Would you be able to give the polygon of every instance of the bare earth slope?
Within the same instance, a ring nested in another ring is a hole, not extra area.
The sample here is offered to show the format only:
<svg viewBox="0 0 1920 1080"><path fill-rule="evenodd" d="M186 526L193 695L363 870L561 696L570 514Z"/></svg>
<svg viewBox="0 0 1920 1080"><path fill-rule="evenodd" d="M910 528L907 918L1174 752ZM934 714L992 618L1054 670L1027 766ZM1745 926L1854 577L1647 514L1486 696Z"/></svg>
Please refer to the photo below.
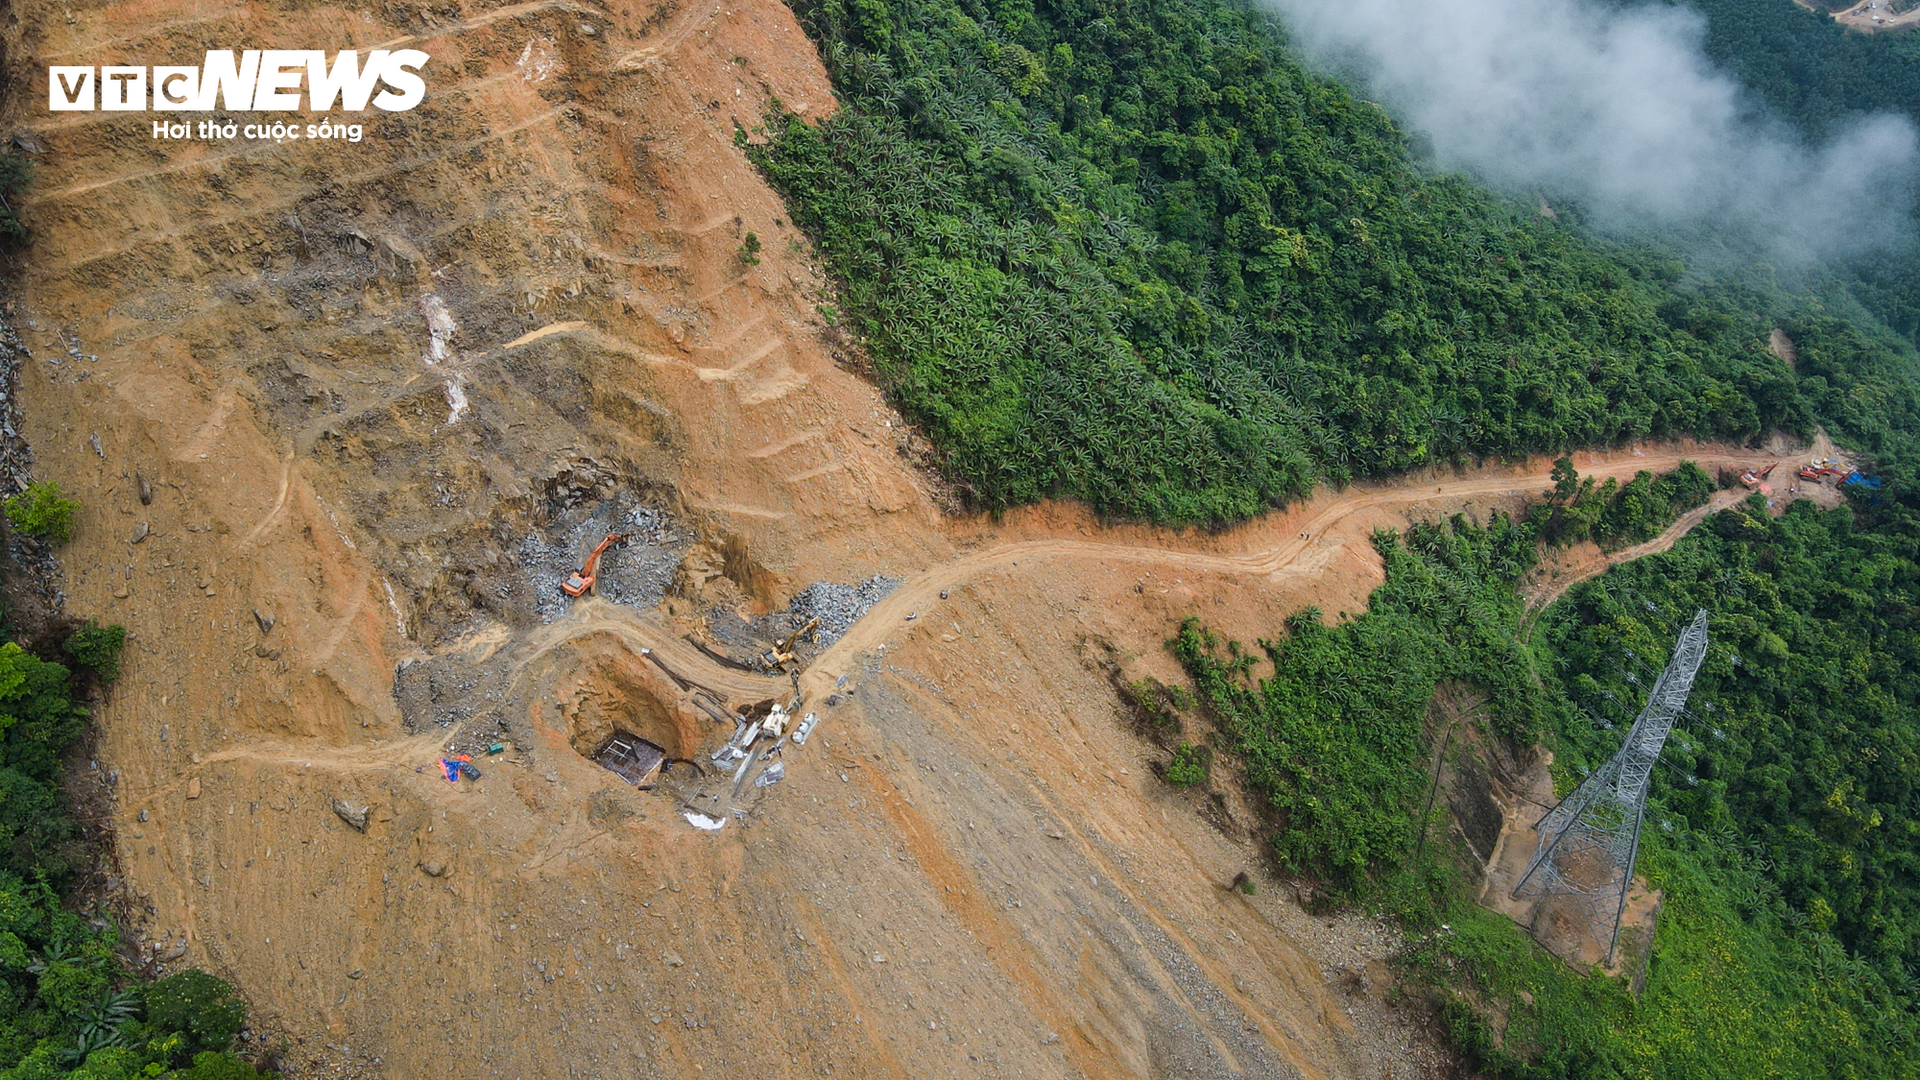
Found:
<svg viewBox="0 0 1920 1080"><path fill-rule="evenodd" d="M20 378L39 466L83 503L78 536L64 554L70 611L130 628L126 672L99 716L126 893L158 963L203 965L237 980L302 1075L486 1076L1359 1076L1426 1075L1437 1065L1384 995L1385 933L1361 921L1311 920L1273 888L1245 898L1220 885L1260 859L1261 825L1232 802L1211 809L1162 786L1118 713L1108 671L1172 673L1159 644L1188 613L1246 638L1307 603L1355 611L1379 577L1372 528L1535 497L1548 483L1545 462L1357 488L1215 536L1097 525L1075 507L1032 507L995 523L944 517L902 424L873 389L837 366L804 247L732 140L772 96L819 116L834 108L825 73L781 4L243 5L144 0L117 4L14 3L6 36L11 122L46 141L25 214L37 239L18 271L13 315L36 357ZM753 616L814 580L854 581L881 572L907 580L809 668L801 685L826 724L727 828L696 831L667 792L635 792L575 751L619 725L690 757L717 733L644 650L737 703L781 692L785 682L718 667L682 640L721 601ZM195 63L207 47L420 47L431 54L428 101L413 113L369 116L361 144L154 141L150 114L44 112L45 64ZM622 498L677 522L656 549L682 594L660 606L593 598L565 609L529 542L567 547ZM1691 457L1712 468L1761 458L1713 447L1662 447L1582 462L1583 471L1621 476ZM450 737L483 745L500 732L519 745L456 788L431 764ZM333 813L334 801L373 807L364 835ZM747 230L765 242L758 266L736 256Z"/></svg>

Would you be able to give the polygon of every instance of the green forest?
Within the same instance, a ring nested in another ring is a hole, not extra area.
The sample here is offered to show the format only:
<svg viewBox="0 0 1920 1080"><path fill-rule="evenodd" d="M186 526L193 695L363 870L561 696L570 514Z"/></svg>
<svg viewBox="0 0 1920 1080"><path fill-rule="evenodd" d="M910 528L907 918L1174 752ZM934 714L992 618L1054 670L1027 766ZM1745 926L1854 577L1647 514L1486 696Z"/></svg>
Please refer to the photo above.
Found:
<svg viewBox="0 0 1920 1080"><path fill-rule="evenodd" d="M1179 524L1228 522L1299 497L1316 485L1412 467L1688 433L1739 439L1777 428L1806 434L1817 422L1873 446L1887 472L1908 470L1915 406L1913 344L1879 326L1842 330L1824 301L1775 288L1702 285L1675 251L1615 242L1416 164L1400 131L1382 110L1298 65L1274 19L1234 0L998 0L812 0L795 5L834 77L843 108L822 125L777 111L756 132L738 132L840 282L837 304L903 409L931 435L951 475L985 509L1054 497L1080 498L1105 514ZM1767 330L1784 322L1810 340L1818 366L1795 373L1764 349Z"/></svg>
<svg viewBox="0 0 1920 1080"><path fill-rule="evenodd" d="M1469 1065L1506 1077L1912 1077L1920 1073L1912 1048L1920 1030L1920 825L1920 681L1913 672L1920 653L1920 516L1903 508L1820 511L1803 502L1775 520L1758 499L1719 515L1673 548L1578 587L1530 628L1514 584L1533 563L1546 513L1421 525L1375 537L1389 574L1364 614L1329 626L1310 608L1253 649L1219 639L1191 620L1169 644L1194 681L1189 701L1277 816L1272 846L1282 868L1325 883L1338 900L1397 913L1411 945L1402 966L1435 1005ZM1638 869L1665 897L1654 949L1639 996L1622 980L1578 973L1471 899L1458 856L1445 850L1443 823L1422 817L1434 751L1423 726L1437 684L1462 681L1486 694L1485 733L1523 746L1541 739L1557 751L1556 778L1564 791L1613 753L1680 627L1701 607L1712 613L1711 654L1655 779Z"/></svg>
<svg viewBox="0 0 1920 1080"><path fill-rule="evenodd" d="M1391 116L1298 63L1277 20L1238 0L804 0L794 5L832 74L842 108L818 125L778 109L738 134L836 278L826 313L861 342L887 391L935 442L949 476L984 510L1055 497L1080 499L1105 515L1181 525L1226 523L1369 474L1685 434L1737 440L1825 428L1887 482L1835 511L1798 503L1777 519L1757 499L1714 516L1671 549L1578 586L1545 612L1528 612L1516 587L1543 548L1590 540L1612 549L1643 541L1710 495L1714 480L1695 468L1598 486L1561 460L1551 496L1522 516L1423 524L1375 537L1389 574L1364 614L1331 622L1306 609L1250 647L1189 621L1170 643L1191 685L1126 690L1167 751L1170 784L1244 783L1271 808L1277 867L1324 885L1335 901L1397 914L1410 946L1401 965L1469 1067L1503 1078L1915 1077L1920 1019L1920 520L1920 250L1782 276L1758 257L1694 265L1680 244L1615 239L1422 164ZM1552 749L1562 791L1612 753L1679 627L1700 607L1712 613L1712 654L1655 782L1639 868L1665 900L1642 990L1552 959L1509 921L1472 903L1460 861L1425 805L1434 750L1424 724L1437 685L1466 684L1486 696L1485 737ZM1751 89L1757 106L1816 140L1875 109L1920 116L1920 35L1862 38L1784 0L1687 0L1704 15L1708 55ZM1791 369L1764 346L1776 327L1798 346Z"/></svg>
<svg viewBox="0 0 1920 1080"><path fill-rule="evenodd" d="M1778 114L1812 134L1827 134L1864 113L1879 111L1900 112L1920 122L1920 40L1908 34L1870 35L1849 32L1827 15L1811 11L1790 0L1664 0L1699 12L1706 20L1705 52L1722 69L1735 76Z"/></svg>
<svg viewBox="0 0 1920 1080"><path fill-rule="evenodd" d="M1803 8L1792 0L1666 0L1696 10L1706 19L1705 50L1711 60L1739 80L1764 106L1811 138L1827 137L1872 112L1902 114L1920 124L1920 33L1862 35L1849 32L1829 17ZM1911 341L1920 341L1920 242L1906 244L1838 268L1841 286L1879 319Z"/></svg>

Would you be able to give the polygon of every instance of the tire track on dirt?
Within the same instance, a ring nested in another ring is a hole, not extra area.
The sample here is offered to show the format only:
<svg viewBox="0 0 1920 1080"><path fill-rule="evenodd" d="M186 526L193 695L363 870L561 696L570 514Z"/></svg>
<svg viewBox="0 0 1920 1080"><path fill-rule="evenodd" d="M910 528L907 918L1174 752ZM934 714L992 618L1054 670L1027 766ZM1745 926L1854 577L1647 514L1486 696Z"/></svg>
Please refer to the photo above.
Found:
<svg viewBox="0 0 1920 1080"><path fill-rule="evenodd" d="M1652 540L1606 554L1604 562L1580 569L1570 576L1553 582L1543 591L1530 598L1527 610L1528 619L1534 617L1576 585L1596 577L1615 566L1670 550L1676 542L1711 515L1741 502L1752 493L1742 489L1729 489L1718 492L1705 504L1683 515Z"/></svg>
<svg viewBox="0 0 1920 1080"><path fill-rule="evenodd" d="M1243 529L1248 546L1239 554L1214 553L1157 544L1057 538L1005 542L929 568L911 577L869 610L801 675L800 686L809 701L824 698L833 680L857 655L874 649L901 630L907 614L934 608L940 593L1016 567L1019 562L1073 560L1112 565L1157 566L1210 573L1268 578L1315 573L1347 551L1370 546L1371 527L1353 520L1364 512L1479 497L1509 497L1551 487L1551 469L1534 467L1523 473L1477 477L1441 485L1428 493L1425 479L1351 488L1335 496L1304 522L1302 531L1272 541L1288 512L1278 511ZM787 680L726 670L684 643L657 613L639 613L593 596L577 603L567 617L534 632L530 650L516 665L516 679L532 662L597 631L612 634L637 651L644 647L683 676L747 699L771 696L786 688ZM1639 470L1667 471L1688 460L1707 468L1744 468L1779 456L1741 450L1701 448L1693 452L1648 454L1594 465L1584 474L1598 479L1629 478ZM1665 550L1713 512L1735 503L1746 494L1738 489L1716 493L1709 503L1683 516L1654 540L1613 553L1605 564L1556 586L1537 606L1544 606L1572 585L1611 566Z"/></svg>
<svg viewBox="0 0 1920 1080"><path fill-rule="evenodd" d="M1348 489L1304 523L1305 538L1296 535L1237 554L1217 554L1159 546L1065 539L1043 539L1005 543L926 570L911 578L878 603L812 664L801 681L810 699L824 693L833 675L859 653L875 648L900 629L906 614L932 608L940 593L1023 561L1074 559L1113 564L1154 565L1197 571L1271 578L1314 571L1354 544L1369 545L1371 530L1340 529L1361 511L1414 506L1437 499L1453 502L1465 497L1511 496L1552 487L1551 466L1522 473L1457 481L1428 493L1425 481L1400 480L1385 486ZM1643 469L1661 473L1689 460L1707 469L1750 466L1779 457L1741 450L1701 448L1693 453L1666 452L1593 465L1585 474L1599 479L1626 478ZM1705 507L1696 515L1689 514L1655 541L1619 553L1617 562L1662 550L1708 515ZM1275 530L1286 512L1280 510L1246 529L1255 534Z"/></svg>

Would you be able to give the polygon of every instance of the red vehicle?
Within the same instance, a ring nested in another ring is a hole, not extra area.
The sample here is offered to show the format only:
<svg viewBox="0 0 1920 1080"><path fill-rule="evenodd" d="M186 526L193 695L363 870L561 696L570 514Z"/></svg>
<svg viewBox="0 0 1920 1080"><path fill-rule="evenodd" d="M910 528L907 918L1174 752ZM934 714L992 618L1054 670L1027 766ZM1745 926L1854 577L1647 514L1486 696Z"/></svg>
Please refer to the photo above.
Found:
<svg viewBox="0 0 1920 1080"><path fill-rule="evenodd" d="M595 582L598 561L607 548L622 539L618 533L609 533L603 541L590 553L577 572L570 575L561 585L563 592L570 597L579 597L591 590Z"/></svg>

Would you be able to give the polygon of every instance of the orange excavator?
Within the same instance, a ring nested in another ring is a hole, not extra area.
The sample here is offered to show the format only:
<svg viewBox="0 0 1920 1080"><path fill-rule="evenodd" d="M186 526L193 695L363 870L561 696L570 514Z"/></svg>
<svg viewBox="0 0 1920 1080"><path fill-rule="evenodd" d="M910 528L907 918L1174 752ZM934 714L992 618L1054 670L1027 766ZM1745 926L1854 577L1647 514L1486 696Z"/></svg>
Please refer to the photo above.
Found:
<svg viewBox="0 0 1920 1080"><path fill-rule="evenodd" d="M570 597L580 597L592 589L595 582L598 561L607 548L621 540L620 534L610 532L606 537L587 557L577 572L570 575L561 585L563 592Z"/></svg>
<svg viewBox="0 0 1920 1080"><path fill-rule="evenodd" d="M1750 489L1757 488L1780 463L1776 462L1769 465L1763 470L1748 469L1741 474L1739 478L1742 485Z"/></svg>

